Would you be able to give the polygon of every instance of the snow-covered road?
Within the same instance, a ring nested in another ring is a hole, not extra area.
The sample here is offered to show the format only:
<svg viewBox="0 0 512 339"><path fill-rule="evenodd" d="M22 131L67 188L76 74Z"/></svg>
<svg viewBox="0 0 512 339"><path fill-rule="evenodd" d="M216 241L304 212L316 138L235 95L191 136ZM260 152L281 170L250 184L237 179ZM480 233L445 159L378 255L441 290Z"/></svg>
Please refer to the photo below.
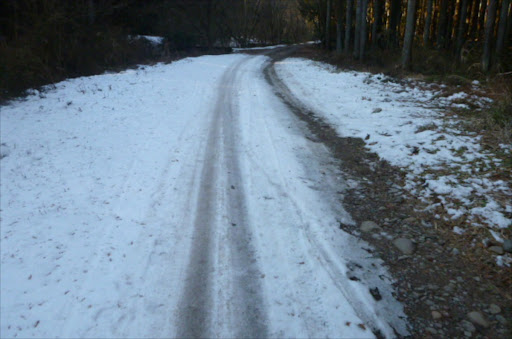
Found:
<svg viewBox="0 0 512 339"><path fill-rule="evenodd" d="M338 224L354 222L339 204L339 194L347 186L338 165L322 144L306 138L307 129L275 94L262 73L270 58L237 54L183 59L169 65L158 65L120 73L74 79L58 84L54 90L29 96L26 100L1 107L1 337L373 337L376 330L388 337L406 333L402 306L392 298L391 279L380 261L370 256L365 243L339 229ZM368 290L377 286L383 299L377 302Z"/></svg>

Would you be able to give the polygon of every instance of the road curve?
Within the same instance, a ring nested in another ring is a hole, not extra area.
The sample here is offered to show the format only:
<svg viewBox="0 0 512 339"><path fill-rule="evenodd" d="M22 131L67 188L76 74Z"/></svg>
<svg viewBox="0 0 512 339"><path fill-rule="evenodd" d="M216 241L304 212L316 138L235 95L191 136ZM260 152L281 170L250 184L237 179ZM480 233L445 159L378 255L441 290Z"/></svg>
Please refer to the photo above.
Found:
<svg viewBox="0 0 512 339"><path fill-rule="evenodd" d="M217 89L217 97L208 116L207 133L200 158L200 170L194 182L194 208L190 211L193 218L187 267L175 322L177 337L367 337L378 336L391 337L398 333L406 333L401 306L394 300L385 269L379 260L368 259L368 252L362 249L367 244L339 230L338 223L352 223L350 217L339 204L338 194L346 186L336 160L332 159L326 147L312 136L307 127L293 112L305 109L277 79L267 56L255 55L245 57L229 65L224 72ZM378 286L385 300L377 304L368 291ZM287 51L273 52L280 60Z"/></svg>

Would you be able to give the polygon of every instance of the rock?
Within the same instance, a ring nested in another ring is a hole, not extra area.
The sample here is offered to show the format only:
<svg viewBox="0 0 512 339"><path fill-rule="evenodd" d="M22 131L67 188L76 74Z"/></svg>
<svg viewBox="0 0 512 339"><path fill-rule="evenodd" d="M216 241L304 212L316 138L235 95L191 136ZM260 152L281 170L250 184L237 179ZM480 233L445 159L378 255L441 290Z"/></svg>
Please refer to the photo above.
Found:
<svg viewBox="0 0 512 339"><path fill-rule="evenodd" d="M376 301L378 301L382 300L382 297L378 288L376 286L374 289L370 288L369 290L371 294Z"/></svg>
<svg viewBox="0 0 512 339"><path fill-rule="evenodd" d="M501 309L498 305L494 304L490 304L492 305L489 305L489 313L493 314L497 314L501 313Z"/></svg>
<svg viewBox="0 0 512 339"><path fill-rule="evenodd" d="M374 113L380 113L382 110L382 108L376 108L371 112Z"/></svg>
<svg viewBox="0 0 512 339"><path fill-rule="evenodd" d="M465 320L463 320L461 324L462 324L462 328L466 331L470 332L471 333L476 331L476 329L474 325L470 322Z"/></svg>
<svg viewBox="0 0 512 339"><path fill-rule="evenodd" d="M507 325L507 320L504 316L500 315L496 315L496 318L498 321L499 322L503 325Z"/></svg>
<svg viewBox="0 0 512 339"><path fill-rule="evenodd" d="M403 253L409 255L414 253L415 249L415 245L410 239L404 238L398 238L393 241L393 244Z"/></svg>
<svg viewBox="0 0 512 339"><path fill-rule="evenodd" d="M505 252L512 253L512 239L508 239L503 242L503 249Z"/></svg>
<svg viewBox="0 0 512 339"><path fill-rule="evenodd" d="M456 255L460 254L460 252L457 248L453 248L451 252L453 254L451 255Z"/></svg>
<svg viewBox="0 0 512 339"><path fill-rule="evenodd" d="M404 218L403 223L407 224L411 224L416 222L416 218L412 217L409 217L405 219Z"/></svg>
<svg viewBox="0 0 512 339"><path fill-rule="evenodd" d="M437 332L434 328L430 327L426 327L428 328L425 328L425 331L435 335L436 333L437 335Z"/></svg>
<svg viewBox="0 0 512 339"><path fill-rule="evenodd" d="M442 314L440 312L436 311L432 311L431 314L432 314L432 318L435 320L437 320L441 318L442 318Z"/></svg>
<svg viewBox="0 0 512 339"><path fill-rule="evenodd" d="M487 249L489 249L489 251L493 252L499 255L505 254L504 253L504 249L500 246L491 246Z"/></svg>
<svg viewBox="0 0 512 339"><path fill-rule="evenodd" d="M371 221L364 221L360 226L360 230L363 232L371 232L371 231L380 229L380 228L375 222Z"/></svg>
<svg viewBox="0 0 512 339"><path fill-rule="evenodd" d="M470 321L474 324L481 326L485 328L488 328L490 325L489 321L479 312L474 311L469 313L467 315Z"/></svg>

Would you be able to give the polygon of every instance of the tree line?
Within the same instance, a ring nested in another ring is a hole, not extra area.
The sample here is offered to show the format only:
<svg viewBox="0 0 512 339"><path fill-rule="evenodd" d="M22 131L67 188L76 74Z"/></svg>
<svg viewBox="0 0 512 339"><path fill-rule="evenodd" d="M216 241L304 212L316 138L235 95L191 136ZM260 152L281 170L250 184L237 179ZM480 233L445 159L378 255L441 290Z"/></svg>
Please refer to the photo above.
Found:
<svg viewBox="0 0 512 339"><path fill-rule="evenodd" d="M149 59L156 59L163 54L172 55L185 51L196 50L205 51L222 50L226 47L245 46L262 44L294 43L309 38L309 30L305 20L299 13L295 0L288 1L276 0L71 0L0 0L0 97L17 93L27 88L60 80L66 77L93 74L114 67L123 67ZM165 41L159 49L141 39L132 39L137 35L152 35L164 37Z"/></svg>
<svg viewBox="0 0 512 339"><path fill-rule="evenodd" d="M512 11L511 0L298 0L302 15L314 24L317 32L323 41L325 48L330 49L335 48L338 53L352 54L354 58L363 59L376 50L402 49L401 65L405 68L410 68L414 47L436 50L451 56L455 63L464 64L478 56L478 63L482 71L510 69L512 65L511 41Z"/></svg>

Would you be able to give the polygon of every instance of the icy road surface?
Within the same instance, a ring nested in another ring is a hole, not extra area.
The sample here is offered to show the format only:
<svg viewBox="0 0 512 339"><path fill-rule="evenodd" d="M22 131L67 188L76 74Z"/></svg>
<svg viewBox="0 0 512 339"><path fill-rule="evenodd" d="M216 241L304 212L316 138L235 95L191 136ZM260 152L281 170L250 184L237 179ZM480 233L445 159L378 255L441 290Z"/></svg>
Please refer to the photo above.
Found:
<svg viewBox="0 0 512 339"><path fill-rule="evenodd" d="M120 73L73 79L57 84L56 88L1 107L1 337L18 337L372 337L379 331L387 337L406 333L402 306L392 298L391 279L380 262L362 248L369 246L338 228L339 224L353 222L338 203L338 197L346 185L336 163L321 144L306 139L307 131L274 93L262 74L270 59L239 54L185 59L168 65L158 65ZM383 300L375 301L368 289L377 287Z"/></svg>

